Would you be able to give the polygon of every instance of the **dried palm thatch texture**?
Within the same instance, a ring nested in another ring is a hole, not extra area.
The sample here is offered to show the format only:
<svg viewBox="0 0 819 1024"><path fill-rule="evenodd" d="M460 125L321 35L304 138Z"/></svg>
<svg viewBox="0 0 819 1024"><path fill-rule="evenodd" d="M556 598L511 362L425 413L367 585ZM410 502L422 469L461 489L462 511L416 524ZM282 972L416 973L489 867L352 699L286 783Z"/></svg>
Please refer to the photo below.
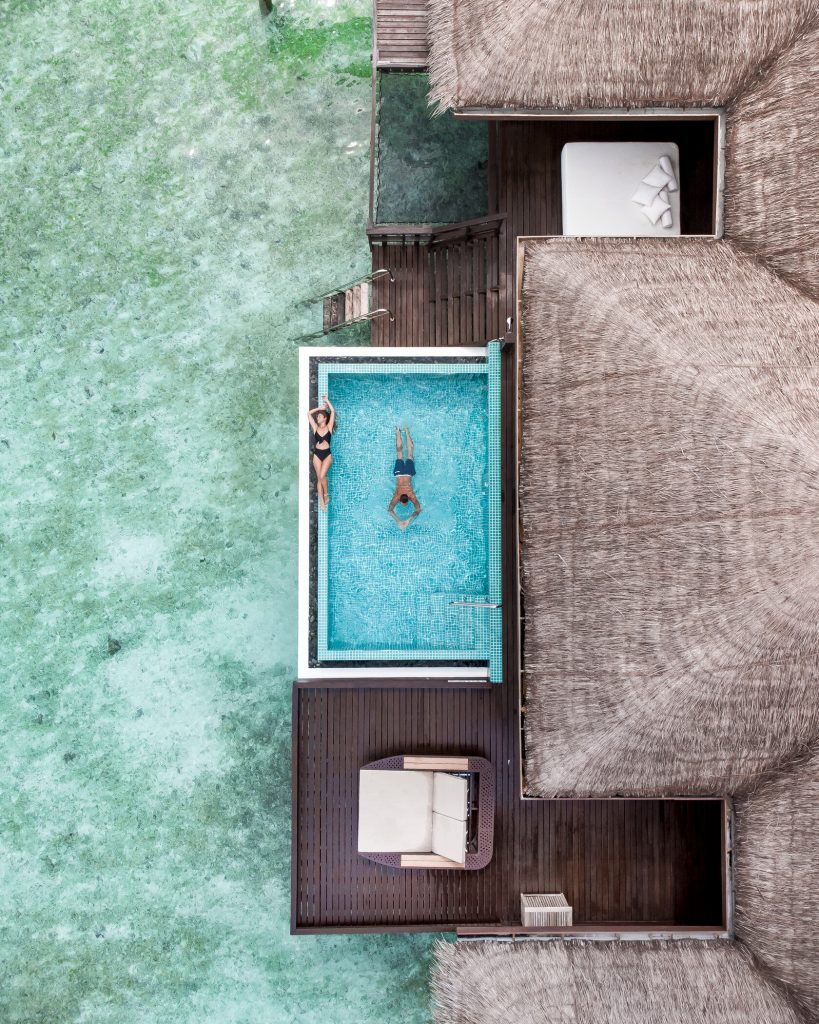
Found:
<svg viewBox="0 0 819 1024"><path fill-rule="evenodd" d="M790 770L777 776L750 797L738 802L735 853L736 933L776 978L789 987L794 996L809 1013L819 1018L819 806L819 751L813 751Z"/></svg>
<svg viewBox="0 0 819 1024"><path fill-rule="evenodd" d="M819 327L819 305L728 244L696 240L553 239L529 243L525 264L521 479L526 765L527 792L541 796L684 795L737 793L819 736Z"/></svg>
<svg viewBox="0 0 819 1024"><path fill-rule="evenodd" d="M755 0L741 3L736 0L619 0L514 0L429 0L431 100L441 108L453 106L570 108L587 107L722 105L736 95L757 69L793 42L815 10L815 0Z"/></svg>
<svg viewBox="0 0 819 1024"><path fill-rule="evenodd" d="M814 297L819 299L819 118L816 111L819 100L819 27L801 36L732 106L728 114L725 208L725 234L766 258L776 271Z"/></svg>
<svg viewBox="0 0 819 1024"><path fill-rule="evenodd" d="M719 942L606 942L586 943L565 941L513 943L461 941L455 944L438 943L432 983L436 1024L659 1024L797 1024L799 1017L785 996L755 969L743 947Z"/></svg>

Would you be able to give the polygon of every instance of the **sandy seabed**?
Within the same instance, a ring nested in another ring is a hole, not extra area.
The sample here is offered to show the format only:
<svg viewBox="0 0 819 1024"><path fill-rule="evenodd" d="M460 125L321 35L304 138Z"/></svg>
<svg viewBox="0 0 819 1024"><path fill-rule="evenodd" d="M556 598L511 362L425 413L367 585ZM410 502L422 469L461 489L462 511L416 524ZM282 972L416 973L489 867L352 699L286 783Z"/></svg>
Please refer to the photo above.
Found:
<svg viewBox="0 0 819 1024"><path fill-rule="evenodd" d="M254 1L56 0L49 4L12 0L0 9L0 260L0 481L0 716L5 756L0 791L0 1017L5 1024L133 1024L423 1022L430 1018L427 988L430 937L289 937L290 684L295 672L297 337L317 325L318 312L295 303L367 271L370 7L299 0L265 27Z"/></svg>

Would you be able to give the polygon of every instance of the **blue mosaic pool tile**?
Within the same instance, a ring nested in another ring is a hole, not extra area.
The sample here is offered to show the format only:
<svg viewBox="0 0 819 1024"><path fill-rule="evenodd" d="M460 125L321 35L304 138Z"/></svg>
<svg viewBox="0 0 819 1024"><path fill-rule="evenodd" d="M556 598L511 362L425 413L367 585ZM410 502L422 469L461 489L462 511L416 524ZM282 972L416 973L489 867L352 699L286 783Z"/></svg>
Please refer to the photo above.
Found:
<svg viewBox="0 0 819 1024"><path fill-rule="evenodd" d="M495 341L488 343L488 391L489 421L488 427L489 489L489 602L500 604L503 598L502 562L501 544L502 530L501 475L501 358L500 342ZM487 632L489 640L488 658L491 682L502 682L503 647L502 642L502 609L491 609L488 613L492 626Z"/></svg>
<svg viewBox="0 0 819 1024"><path fill-rule="evenodd" d="M426 649L401 650L381 649L330 649L328 643L328 542L327 516L320 515L318 521L317 546L317 653L319 661L390 661L407 663L430 661L487 661L491 682L502 683L502 608L476 608L464 619L462 609L457 623L449 621L446 615L437 616L437 627L426 635L437 645ZM489 554L488 595L475 595L471 601L501 604L502 597L501 534L501 469L500 344L492 341L487 347L487 362L443 363L318 363L318 395L328 392L330 374L453 374L486 372L488 376L488 484L489 488L488 525ZM461 644L469 638L473 641L467 645L442 649L438 645L450 639Z"/></svg>

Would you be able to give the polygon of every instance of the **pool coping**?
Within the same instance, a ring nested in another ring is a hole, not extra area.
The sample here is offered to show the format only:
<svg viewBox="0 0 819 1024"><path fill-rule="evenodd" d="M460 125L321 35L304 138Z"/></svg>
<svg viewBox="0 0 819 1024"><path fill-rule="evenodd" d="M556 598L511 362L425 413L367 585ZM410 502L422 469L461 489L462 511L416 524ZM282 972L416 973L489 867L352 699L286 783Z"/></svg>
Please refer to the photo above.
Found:
<svg viewBox="0 0 819 1024"><path fill-rule="evenodd" d="M435 347L303 346L299 349L299 486L298 496L299 516L298 588L298 648L297 655L298 677L303 680L350 679L405 679L412 678L474 680L489 680L491 665L408 665L402 662L391 665L343 667L319 667L310 664L310 497L311 475L309 433L302 427L309 408L310 382L310 360L317 358L368 358L378 361L385 358L406 359L444 357L449 360L455 358L489 358L489 346L447 347L445 351Z"/></svg>

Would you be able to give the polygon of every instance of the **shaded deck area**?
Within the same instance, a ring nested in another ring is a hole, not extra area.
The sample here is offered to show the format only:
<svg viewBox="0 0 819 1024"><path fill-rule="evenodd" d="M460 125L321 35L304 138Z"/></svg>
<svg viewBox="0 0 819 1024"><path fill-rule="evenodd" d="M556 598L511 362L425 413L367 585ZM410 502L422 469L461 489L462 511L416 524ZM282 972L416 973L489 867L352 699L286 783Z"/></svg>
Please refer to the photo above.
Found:
<svg viewBox="0 0 819 1024"><path fill-rule="evenodd" d="M473 222L435 234L425 225L371 226L372 269L392 268L395 278L393 285L380 282L373 293L378 306L392 309L394 320L373 323L373 343L397 345L473 344L476 323L488 331L482 340L504 336L507 318L515 314L516 278L516 243L518 237L562 234L561 151L564 144L573 141L623 141L656 140L675 142L680 150L680 178L682 191L681 226L682 234L711 234L714 229L714 161L717 125L711 118L657 122L646 118L628 121L506 121L488 124L489 148L487 215L483 222Z"/></svg>

